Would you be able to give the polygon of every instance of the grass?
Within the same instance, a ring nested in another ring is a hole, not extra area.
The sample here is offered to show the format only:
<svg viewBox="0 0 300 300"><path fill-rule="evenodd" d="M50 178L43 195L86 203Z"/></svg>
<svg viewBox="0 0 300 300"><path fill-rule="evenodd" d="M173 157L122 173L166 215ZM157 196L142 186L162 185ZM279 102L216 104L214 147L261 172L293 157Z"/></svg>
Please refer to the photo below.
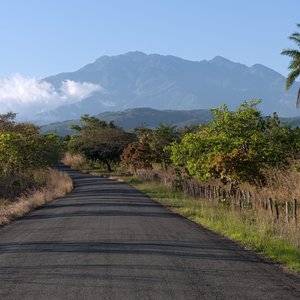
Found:
<svg viewBox="0 0 300 300"><path fill-rule="evenodd" d="M43 205L59 197L62 197L73 189L73 184L71 178L65 173L50 169L43 172L43 178L47 184L45 186L37 189L32 189L17 198L13 202L6 199L0 199L0 225L4 225L8 224L15 219L20 217L26 214L35 208Z"/></svg>
<svg viewBox="0 0 300 300"><path fill-rule="evenodd" d="M289 242L293 239L279 235L275 225L268 218L262 219L248 211L241 212L230 209L224 205L218 203L214 203L204 200L188 198L184 194L173 189L154 182L148 182L137 178L127 177L123 179L128 183L133 185L140 190L144 192L149 196L167 207L173 211L226 237L238 242L246 247L259 253L264 257L280 263L289 270L300 272L300 257L299 240L295 243ZM290 234L294 236L296 232L292 230Z"/></svg>

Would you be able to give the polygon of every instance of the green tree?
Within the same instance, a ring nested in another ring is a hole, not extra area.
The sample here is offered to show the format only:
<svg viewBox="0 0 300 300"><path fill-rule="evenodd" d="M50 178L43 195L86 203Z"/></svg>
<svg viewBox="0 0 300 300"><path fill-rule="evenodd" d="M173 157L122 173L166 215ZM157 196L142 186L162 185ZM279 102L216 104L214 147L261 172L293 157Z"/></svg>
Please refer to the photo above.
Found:
<svg viewBox="0 0 300 300"><path fill-rule="evenodd" d="M129 143L133 141L135 137L134 134L126 132L117 126L112 122L107 122L100 120L95 117L91 117L85 114L81 119L83 123L82 127L77 125L71 128L78 130L78 134L73 136L72 137L69 143L69 149L73 152L83 154L87 160L90 160L94 162L98 161L106 165L107 169L111 172L112 168L112 164L120 162L120 156Z"/></svg>
<svg viewBox="0 0 300 300"><path fill-rule="evenodd" d="M262 178L262 169L267 166L277 166L287 164L290 158L294 157L298 150L298 135L297 131L290 128L281 126L277 115L264 119L256 107L259 101L244 102L237 111L230 111L225 105L219 108L213 110L214 117L212 121L207 125L202 126L198 132L185 135L181 142L175 142L170 146L171 158L175 166L184 168L189 174L197 176L203 180L213 177L228 178L233 180L250 181L254 181Z"/></svg>
<svg viewBox="0 0 300 300"><path fill-rule="evenodd" d="M165 168L171 163L170 154L168 147L171 143L178 139L179 135L179 133L176 127L172 125L168 124L161 124L151 132L151 134L148 139L149 139L149 145L151 150L152 162L160 164Z"/></svg>
<svg viewBox="0 0 300 300"><path fill-rule="evenodd" d="M289 65L290 72L287 78L286 83L286 89L289 89L296 79L300 74L300 50L299 52L300 46L300 34L299 32L295 32L289 36L289 39L296 43L296 44L299 49L284 49L281 53L282 55L286 55L290 57L291 61ZM300 105L300 88L298 92L297 103L297 107L299 107ZM300 24L297 24L297 27L300 28Z"/></svg>
<svg viewBox="0 0 300 300"><path fill-rule="evenodd" d="M64 152L63 143L60 137L53 133L46 136L39 134L39 127L30 123L16 123L14 119L16 115L12 113L9 113L4 115L0 115L0 169L3 174L19 174L26 171L52 166L60 160Z"/></svg>

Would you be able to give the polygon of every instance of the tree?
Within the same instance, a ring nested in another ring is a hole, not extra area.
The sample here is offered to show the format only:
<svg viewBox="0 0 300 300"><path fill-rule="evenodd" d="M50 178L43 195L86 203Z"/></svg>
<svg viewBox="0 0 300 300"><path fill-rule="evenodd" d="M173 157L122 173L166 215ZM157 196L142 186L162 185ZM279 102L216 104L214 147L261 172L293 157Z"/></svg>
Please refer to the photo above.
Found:
<svg viewBox="0 0 300 300"><path fill-rule="evenodd" d="M189 175L196 175L200 180L205 180L211 177L243 181L255 181L263 178L262 173L263 168L270 166L281 166L287 164L292 157L293 159L299 148L299 132L288 127L282 127L276 114L272 117L265 119L255 107L260 101L245 102L235 111L230 111L225 104L219 108L213 110L214 118L209 124L201 127L198 132L185 135L180 142L173 143L170 148L172 161L175 166L180 167L188 171Z"/></svg>
<svg viewBox="0 0 300 300"><path fill-rule="evenodd" d="M0 170L4 176L9 175L15 175L32 170L49 167L57 163L61 158L64 151L62 139L54 133L47 135L43 135L39 134L39 127L30 123L16 123L14 120L17 114L9 113L8 114L0 115Z"/></svg>
<svg viewBox="0 0 300 300"><path fill-rule="evenodd" d="M126 132L117 126L112 122L108 123L95 117L91 117L87 115L83 115L81 119L84 124L81 126L76 125L71 128L78 130L78 134L73 136L72 137L69 143L69 149L73 152L82 154L89 160L94 161L92 162L98 161L106 165L107 169L110 171L112 170L111 165L120 161L119 160L124 148L126 148L128 144L134 140L134 134Z"/></svg>
<svg viewBox="0 0 300 300"><path fill-rule="evenodd" d="M131 143L124 149L124 150L121 156L121 160L123 164L129 167L130 167L134 168L133 169L135 173L137 169L151 169L152 167L152 163L151 150L149 144L142 141L135 141Z"/></svg>
<svg viewBox="0 0 300 300"><path fill-rule="evenodd" d="M135 129L134 132L139 140L128 145L128 146L124 151L121 157L122 161L125 165L130 166L136 171L136 169L148 169L152 168L153 164L159 164L166 169L171 162L170 157L170 152L168 146L173 142L179 138L179 132L176 127L168 124L160 124L157 128L153 129L146 128L143 126Z"/></svg>
<svg viewBox="0 0 300 300"><path fill-rule="evenodd" d="M155 163L162 164L160 165L166 169L169 164L171 163L170 156L170 152L168 148L169 145L173 142L179 137L179 133L175 126L167 124L160 124L159 126L152 131L150 136L149 139L149 145L151 150L152 162Z"/></svg>
<svg viewBox="0 0 300 300"><path fill-rule="evenodd" d="M291 70L287 78L286 83L286 89L288 90L295 81L296 79L300 74L300 51L297 49L284 49L281 53L282 55L286 55L292 58L288 68ZM289 36L289 39L293 41L297 44L297 45L300 50L300 33L298 32L294 32L293 34ZM298 95L296 104L298 108L300 105L300 90L299 88ZM298 25L296 26L300 28L300 24L296 24Z"/></svg>

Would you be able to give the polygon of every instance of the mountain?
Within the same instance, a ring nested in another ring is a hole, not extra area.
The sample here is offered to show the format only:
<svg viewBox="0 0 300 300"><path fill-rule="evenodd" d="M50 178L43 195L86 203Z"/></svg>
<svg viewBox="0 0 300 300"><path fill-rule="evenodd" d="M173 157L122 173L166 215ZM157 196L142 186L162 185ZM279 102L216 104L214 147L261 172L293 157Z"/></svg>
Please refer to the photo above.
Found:
<svg viewBox="0 0 300 300"><path fill-rule="evenodd" d="M281 123L283 124L287 124L295 128L296 127L300 127L300 116L296 117L284 118L280 118Z"/></svg>
<svg viewBox="0 0 300 300"><path fill-rule="evenodd" d="M97 118L108 122L112 121L117 125L128 131L140 126L144 126L150 128L155 128L160 124L168 124L173 125L179 128L195 124L207 124L212 118L212 111L203 109L197 110L158 110L150 108L136 108L134 109L128 109L116 112L106 112L96 115ZM53 131L56 131L58 135L62 136L75 134L75 130L69 129L70 125L75 124L81 125L83 123L78 119L74 120L69 120L61 122L57 122L41 126L41 134L47 134ZM280 118L281 124L288 124L293 127L300 126L300 117L293 117L291 118Z"/></svg>
<svg viewBox="0 0 300 300"><path fill-rule="evenodd" d="M36 115L35 119L41 123L78 118L84 113L96 114L106 111L117 111L137 107L149 107L160 110L173 109L179 110L206 109L215 107L224 103L228 104L229 108L234 109L243 101L258 98L263 100L260 107L264 114L272 114L275 110L281 116L294 116L298 114L295 108L296 96L300 85L297 81L287 93L284 88L286 78L268 67L258 64L249 67L218 56L211 60L195 61L186 60L170 55L166 56L155 54L146 55L140 52L130 52L122 55L112 56L104 56L74 72L63 73L43 79L50 83L58 90L65 81L69 80L82 83L91 83L99 85L101 89L79 102L58 107L54 110Z"/></svg>
<svg viewBox="0 0 300 300"><path fill-rule="evenodd" d="M139 126L143 125L150 128L155 128L161 123L174 125L180 128L187 125L208 123L212 117L211 111L207 110L192 110L188 111L166 110L157 110L149 108L137 108L133 109L127 109L123 111L115 112L106 112L96 115L96 117L107 122L114 121L116 125L120 126L124 129L129 131ZM67 134L71 135L76 132L68 127L72 124L81 124L80 120L69 120L67 121L54 123L42 126L41 129L41 133L46 134L55 130L57 134L63 136Z"/></svg>

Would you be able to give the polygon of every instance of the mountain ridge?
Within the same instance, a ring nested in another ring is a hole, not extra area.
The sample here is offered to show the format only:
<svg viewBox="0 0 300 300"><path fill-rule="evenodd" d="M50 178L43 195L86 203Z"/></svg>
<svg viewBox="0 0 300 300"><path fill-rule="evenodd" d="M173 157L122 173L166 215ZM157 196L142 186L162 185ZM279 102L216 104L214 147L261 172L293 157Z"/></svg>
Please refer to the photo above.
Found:
<svg viewBox="0 0 300 300"><path fill-rule="evenodd" d="M211 120L213 115L211 110L200 109L198 110L158 110L151 108L132 108L121 111L113 112L104 112L94 116L100 119L108 122L112 121L117 125L128 131L140 126L146 126L144 127L154 128L163 123L173 125L179 128L197 124L206 124ZM81 121L78 119L73 120L68 120L61 122L52 123L47 125L41 126L41 133L46 134L56 130L58 135L63 136L67 134L71 135L76 132L68 127L72 124L76 124L80 125ZM282 124L289 124L294 127L300 126L300 116L296 117L290 118L280 118Z"/></svg>
<svg viewBox="0 0 300 300"><path fill-rule="evenodd" d="M97 84L103 88L80 102L67 105L63 110L60 106L55 110L37 115L35 119L49 122L80 117L81 114L93 112L95 114L109 110L116 111L137 107L151 107L159 110L172 109L179 110L202 109L209 109L225 103L232 109L237 108L244 100L262 99L263 101L260 107L264 114L271 114L275 111L284 116L296 116L295 100L299 83L295 83L289 92L285 91L285 77L279 73L261 64L255 64L250 67L230 60L221 56L217 56L210 60L192 61L170 55L148 54L138 51L112 56L103 56L73 72L66 72L44 78L43 80L49 82L58 90L63 81L70 80Z"/></svg>
<svg viewBox="0 0 300 300"><path fill-rule="evenodd" d="M173 125L180 128L188 125L208 123L212 117L212 111L203 109L179 111L180 110L158 110L151 108L139 107L141 108L130 108L125 110L114 112L105 112L95 115L95 117L108 122L112 121L117 125L121 127L125 130L129 131L137 127L142 126L153 128L157 127L161 123ZM72 124L81 124L80 119L73 119L49 124L41 126L41 133L46 134L56 130L58 135L63 136L67 134L71 135L76 132L68 127Z"/></svg>

